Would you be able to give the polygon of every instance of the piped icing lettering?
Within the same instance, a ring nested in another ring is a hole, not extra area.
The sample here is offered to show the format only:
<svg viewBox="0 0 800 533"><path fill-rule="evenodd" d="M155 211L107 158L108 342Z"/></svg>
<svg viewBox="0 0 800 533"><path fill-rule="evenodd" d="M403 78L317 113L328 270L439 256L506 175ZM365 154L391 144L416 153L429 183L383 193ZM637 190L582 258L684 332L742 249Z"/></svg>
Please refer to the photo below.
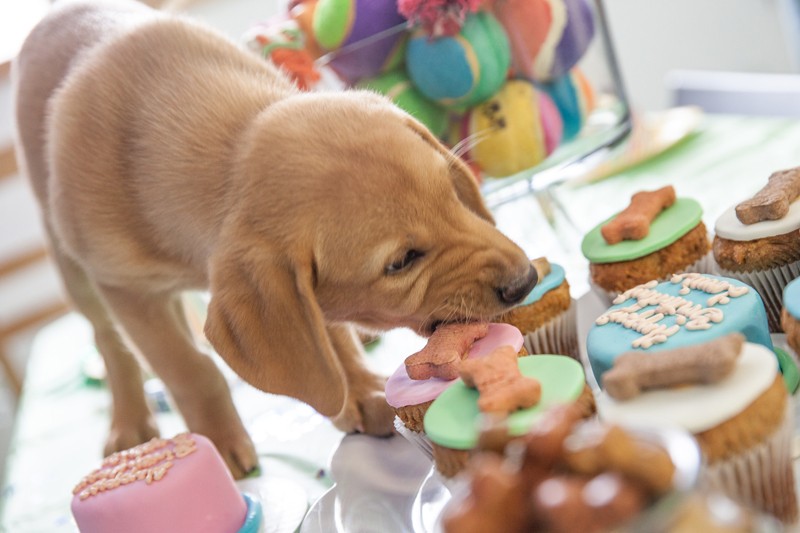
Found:
<svg viewBox="0 0 800 533"><path fill-rule="evenodd" d="M109 490L138 481L143 481L148 484L161 480L173 466L175 462L188 456L196 450L196 442L189 433L182 433L171 439L154 438L145 443L130 449L115 453L104 459L101 467L95 470L83 478L73 491L82 500Z"/></svg>
<svg viewBox="0 0 800 533"><path fill-rule="evenodd" d="M706 302L707 307L692 302L680 296L669 295L655 290L659 282L651 281L628 290L621 294L614 300L614 304L620 304L630 299L637 300L632 304L622 308L609 310L596 319L596 323L599 327L609 323L615 323L642 335L632 341L632 347L646 349L656 344L664 343L682 328L689 330L705 330L711 328L713 324L722 322L724 315L723 311L715 306L729 303L731 298L736 298L748 293L748 287L734 285L724 280L707 277L697 273L684 273L671 276L670 283L681 285L679 295L686 295L695 290L712 295ZM675 316L675 324L668 326L660 322L667 316ZM654 309L645 309L654 305Z"/></svg>

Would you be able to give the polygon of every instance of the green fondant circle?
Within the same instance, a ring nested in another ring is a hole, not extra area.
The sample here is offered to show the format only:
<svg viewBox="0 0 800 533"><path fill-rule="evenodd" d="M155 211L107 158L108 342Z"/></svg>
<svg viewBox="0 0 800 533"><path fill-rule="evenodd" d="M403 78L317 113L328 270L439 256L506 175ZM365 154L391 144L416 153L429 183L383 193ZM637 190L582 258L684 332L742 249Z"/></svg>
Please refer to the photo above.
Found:
<svg viewBox="0 0 800 533"><path fill-rule="evenodd" d="M651 224L649 234L641 240L628 240L612 245L607 244L601 234L601 227L618 216L615 215L595 226L584 238L581 245L582 254L592 263L610 263L638 259L663 248L671 244L694 228L702 220L702 208L697 201L687 198L678 198L674 204L660 213Z"/></svg>
<svg viewBox="0 0 800 533"><path fill-rule="evenodd" d="M535 378L540 381L542 388L541 398L538 404L531 408L520 410L510 414L508 418L509 431L514 436L519 436L528 432L549 407L574 401L582 394L585 384L585 376L581 364L569 357L558 355L536 355L521 357L518 361L521 373L526 376ZM477 406L478 394L477 390L467 387L462 380L458 379L435 400L428 409L424 418L424 428L428 437L436 444L453 449L468 450L474 448L477 443L479 432L480 412Z"/></svg>
<svg viewBox="0 0 800 533"><path fill-rule="evenodd" d="M797 391L800 384L800 370L794 360L787 352L776 346L774 349L785 384L790 395L792 395Z"/></svg>

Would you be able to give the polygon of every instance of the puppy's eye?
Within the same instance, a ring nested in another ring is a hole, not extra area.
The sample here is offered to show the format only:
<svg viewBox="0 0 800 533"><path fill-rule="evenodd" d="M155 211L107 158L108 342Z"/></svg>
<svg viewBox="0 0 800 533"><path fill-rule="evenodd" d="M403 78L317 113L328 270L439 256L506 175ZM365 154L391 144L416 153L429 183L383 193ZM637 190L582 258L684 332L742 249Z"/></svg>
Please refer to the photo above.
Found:
<svg viewBox="0 0 800 533"><path fill-rule="evenodd" d="M402 258L392 263L386 267L386 274L392 274L397 273L405 269L415 262L414 261L424 256L424 252L418 250L410 249L406 253Z"/></svg>

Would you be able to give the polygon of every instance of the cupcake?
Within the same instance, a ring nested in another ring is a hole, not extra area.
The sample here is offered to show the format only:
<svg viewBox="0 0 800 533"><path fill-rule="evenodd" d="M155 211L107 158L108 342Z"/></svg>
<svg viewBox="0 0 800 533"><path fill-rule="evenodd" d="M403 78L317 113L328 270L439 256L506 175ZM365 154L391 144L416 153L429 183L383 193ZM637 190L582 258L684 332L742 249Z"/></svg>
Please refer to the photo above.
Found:
<svg viewBox="0 0 800 533"><path fill-rule="evenodd" d="M576 410L561 406L547 412L535 429L498 451L482 451L471 459L462 477L463 483L442 511L441 524L445 533L467 533L493 531L530 531L554 533L626 531L629 525L635 531L661 530L680 504L686 501L696 480L700 460L696 445L688 435L674 431L654 432L633 431L617 426L583 421Z"/></svg>
<svg viewBox="0 0 800 533"><path fill-rule="evenodd" d="M800 357L800 277L791 282L785 287L783 297L783 308L781 318L782 327L786 335L786 340L788 344L796 354Z"/></svg>
<svg viewBox="0 0 800 533"><path fill-rule="evenodd" d="M680 427L693 434L698 441L706 463L702 473L702 483L752 507L773 515L788 525L797 523L798 511L792 460L793 417L792 406L774 353L763 345L745 342L745 337L737 332L711 341L648 355L640 352L631 352L616 359L613 368L603 376L602 391L597 397L598 416L606 422L638 427Z"/></svg>
<svg viewBox="0 0 800 533"><path fill-rule="evenodd" d="M396 425L402 434L407 435L411 432L418 433L423 431L423 419L431 403L445 390L455 382L458 372L440 377L429 376L426 380L412 368L411 373L414 377L409 376L409 367L405 363L397 368L387 381L385 388L386 399L397 415ZM523 337L517 328L507 324L492 323L488 324L455 324L438 327L425 346L426 350L436 349L444 351L448 349L446 341L444 347L436 348L442 345L441 339L450 336L452 332L457 331L460 338L466 347L466 359L484 357L498 347L510 345L516 354L523 350ZM465 342L463 335L466 327L470 327ZM422 352L417 352L406 359L410 359Z"/></svg>
<svg viewBox="0 0 800 533"><path fill-rule="evenodd" d="M497 321L511 324L521 331L525 338L525 348L529 354L556 354L567 355L579 359L576 318L576 305L570 295L570 289L562 266L550 263L543 257L532 261L537 271L539 281L536 286L522 302L510 311L498 317Z"/></svg>
<svg viewBox="0 0 800 533"><path fill-rule="evenodd" d="M650 353L706 342L731 333L742 333L748 342L760 344L772 351L774 347L768 330L765 310L759 294L744 283L734 279L695 273L675 274L666 282L651 281L628 290L618 296L613 305L596 319L587 336L586 345L588 361L597 384L601 384L606 373L621 354L633 350Z"/></svg>
<svg viewBox="0 0 800 533"><path fill-rule="evenodd" d="M517 358L516 376L495 380L499 387L511 394L531 379L539 383L538 401L524 408L512 408L505 412L486 411L483 407L484 399L492 396L480 387L473 388L471 379L459 379L433 401L424 418L424 430L432 444L432 452L436 470L446 479L452 478L463 470L469 458L477 449L481 428L501 418L511 438L522 436L534 428L547 410L557 405L577 403L582 416L590 416L595 409L592 394L586 384L582 365L570 357L546 354ZM501 347L491 355L474 361L476 365L504 357Z"/></svg>
<svg viewBox="0 0 800 533"><path fill-rule="evenodd" d="M752 286L760 293L766 306L771 331L779 333L783 289L791 281L800 276L800 167L771 174L767 185L752 197L725 211L716 221L714 230L713 255L720 272L726 276L740 279Z"/></svg>
<svg viewBox="0 0 800 533"><path fill-rule="evenodd" d="M237 533L256 533L264 527L262 506L258 499L239 490L223 460L210 440L198 434L183 433L171 439L155 439L127 450L115 453L104 459L101 466L84 477L74 489L71 510L79 530L83 533L158 533L168 531L213 531Z"/></svg>
<svg viewBox="0 0 800 533"><path fill-rule="evenodd" d="M618 294L650 280L664 280L674 273L685 272L710 272L713 264L707 231L702 221L702 207L693 199L676 197L673 187L667 186L655 191L639 192L633 195L629 207L601 223L586 234L581 245L582 254L590 261L590 284L606 301L610 301Z"/></svg>

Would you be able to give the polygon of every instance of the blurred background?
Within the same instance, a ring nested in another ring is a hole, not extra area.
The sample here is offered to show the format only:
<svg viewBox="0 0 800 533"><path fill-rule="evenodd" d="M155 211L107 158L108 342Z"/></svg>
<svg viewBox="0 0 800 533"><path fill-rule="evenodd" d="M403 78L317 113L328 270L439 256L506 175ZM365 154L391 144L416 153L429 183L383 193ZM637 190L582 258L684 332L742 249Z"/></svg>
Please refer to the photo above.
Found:
<svg viewBox="0 0 800 533"><path fill-rule="evenodd" d="M707 113L719 113L800 116L800 0L673 0L669 2L643 2L639 0L608 0L604 2L613 43L633 113L650 113L685 104L700 105ZM51 3L45 0L0 0L0 366L0 457L3 457L13 424L31 341L37 329L68 311L56 273L48 261L38 211L26 181L18 173L13 154L12 112L9 65L27 32L46 11ZM284 0L176 0L167 4L219 28L237 41L249 27L287 8Z"/></svg>

